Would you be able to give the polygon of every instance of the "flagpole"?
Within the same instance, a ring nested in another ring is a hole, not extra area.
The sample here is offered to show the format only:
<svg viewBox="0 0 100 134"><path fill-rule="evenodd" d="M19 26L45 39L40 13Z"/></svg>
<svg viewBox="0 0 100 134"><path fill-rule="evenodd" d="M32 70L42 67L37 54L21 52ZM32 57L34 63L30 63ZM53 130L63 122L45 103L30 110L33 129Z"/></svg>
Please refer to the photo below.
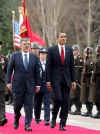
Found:
<svg viewBox="0 0 100 134"><path fill-rule="evenodd" d="M14 51L16 51L15 47L14 46L14 24L15 16L15 12L16 11L12 10L12 22L13 34L13 43Z"/></svg>
<svg viewBox="0 0 100 134"><path fill-rule="evenodd" d="M88 46L92 45L91 44L91 34L90 36L91 32L91 20L92 22L91 13L91 0L89 0L89 7L88 20Z"/></svg>

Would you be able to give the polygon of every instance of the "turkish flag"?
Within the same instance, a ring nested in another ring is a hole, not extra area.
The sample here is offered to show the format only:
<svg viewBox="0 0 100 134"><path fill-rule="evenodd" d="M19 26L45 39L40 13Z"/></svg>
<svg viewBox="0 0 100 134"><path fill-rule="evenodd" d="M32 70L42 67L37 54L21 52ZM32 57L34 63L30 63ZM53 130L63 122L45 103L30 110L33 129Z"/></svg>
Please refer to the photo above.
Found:
<svg viewBox="0 0 100 134"><path fill-rule="evenodd" d="M30 24L29 17L27 13L26 5L25 4L25 0L22 0L22 10L23 10L21 15L20 18L20 35L23 39L23 37L26 37L30 38L31 43L32 42L38 42L38 44L42 46L46 46L47 45L45 41L38 35L34 32L32 30Z"/></svg>

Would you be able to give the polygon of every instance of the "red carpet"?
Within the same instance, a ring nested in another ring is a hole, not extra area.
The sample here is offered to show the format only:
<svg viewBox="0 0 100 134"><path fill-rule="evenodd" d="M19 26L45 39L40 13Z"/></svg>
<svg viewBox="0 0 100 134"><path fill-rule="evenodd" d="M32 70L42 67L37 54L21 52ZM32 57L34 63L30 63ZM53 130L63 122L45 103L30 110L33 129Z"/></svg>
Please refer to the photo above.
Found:
<svg viewBox="0 0 100 134"><path fill-rule="evenodd" d="M35 121L32 121L32 132L25 132L24 127L24 117L21 117L20 121L20 125L18 129L19 130L14 130L13 127L13 123L14 117L13 119L13 114L7 114L8 123L4 126L2 127L0 127L0 134L28 134L26 133L35 134L100 134L100 131L97 131L83 128L79 127L71 126L68 125L67 127L67 131L61 132L60 130L59 132L59 127L58 123L57 126L53 129L49 127L51 126L44 126L44 122L42 120L40 124L41 125L37 125L33 122Z"/></svg>

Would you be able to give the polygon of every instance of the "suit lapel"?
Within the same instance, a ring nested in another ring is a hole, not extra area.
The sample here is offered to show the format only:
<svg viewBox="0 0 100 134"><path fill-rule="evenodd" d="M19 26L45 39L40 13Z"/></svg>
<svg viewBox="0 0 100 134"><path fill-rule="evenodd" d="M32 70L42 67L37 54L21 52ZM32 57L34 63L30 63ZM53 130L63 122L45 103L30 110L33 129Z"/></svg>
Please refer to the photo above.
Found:
<svg viewBox="0 0 100 134"><path fill-rule="evenodd" d="M66 60L70 59L69 58L69 50L67 46L65 44L65 59L64 59L66 63Z"/></svg>
<svg viewBox="0 0 100 134"><path fill-rule="evenodd" d="M24 67L23 61L22 52L20 52L19 55L19 59L17 60L20 60L20 64Z"/></svg>
<svg viewBox="0 0 100 134"><path fill-rule="evenodd" d="M25 70L24 63L23 64L23 59L22 52L20 52L19 57L18 61L19 60L20 60L20 64L21 64L24 70Z"/></svg>
<svg viewBox="0 0 100 134"><path fill-rule="evenodd" d="M58 58L61 64L61 57L59 52L59 48L57 44L56 46L56 50L58 51L55 51Z"/></svg>
<svg viewBox="0 0 100 134"><path fill-rule="evenodd" d="M68 58L69 54L69 52L68 47L65 45L65 54L64 61L65 63ZM58 51L54 51L58 53L56 54L58 57L61 64L62 64L61 61L61 57L59 52L59 48L57 44L56 48L57 50Z"/></svg>
<svg viewBox="0 0 100 134"><path fill-rule="evenodd" d="M29 52L29 61L28 68L27 71L29 68L32 60L32 56Z"/></svg>

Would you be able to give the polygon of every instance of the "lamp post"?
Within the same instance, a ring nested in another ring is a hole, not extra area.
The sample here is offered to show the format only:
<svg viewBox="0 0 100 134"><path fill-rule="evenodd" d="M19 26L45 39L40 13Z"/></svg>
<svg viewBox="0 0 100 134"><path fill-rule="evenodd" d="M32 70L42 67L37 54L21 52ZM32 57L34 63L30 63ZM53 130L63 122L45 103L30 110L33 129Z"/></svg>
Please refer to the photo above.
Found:
<svg viewBox="0 0 100 134"><path fill-rule="evenodd" d="M14 46L14 24L15 16L15 12L16 11L12 10L12 22L13 34L13 43L14 51L16 51L15 47Z"/></svg>

